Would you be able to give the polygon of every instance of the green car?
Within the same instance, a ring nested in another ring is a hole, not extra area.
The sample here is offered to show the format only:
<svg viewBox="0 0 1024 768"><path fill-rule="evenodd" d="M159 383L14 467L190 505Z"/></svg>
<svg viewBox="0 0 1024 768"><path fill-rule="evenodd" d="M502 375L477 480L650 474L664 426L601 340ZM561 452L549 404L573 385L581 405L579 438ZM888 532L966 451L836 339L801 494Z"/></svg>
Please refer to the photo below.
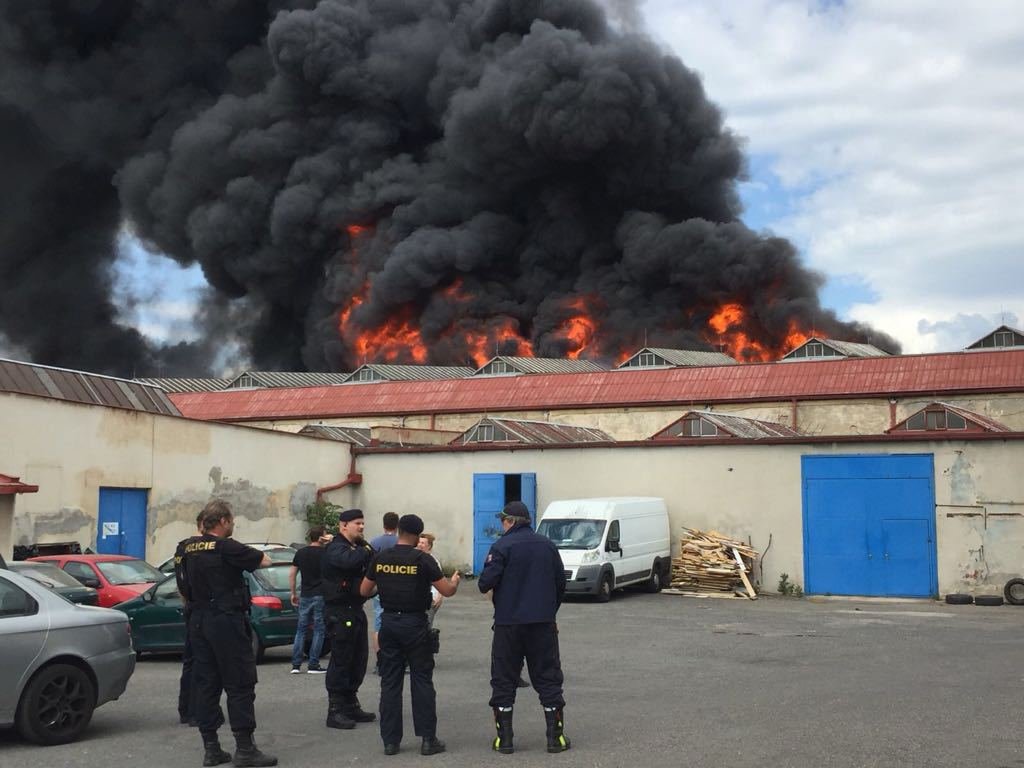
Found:
<svg viewBox="0 0 1024 768"><path fill-rule="evenodd" d="M179 652L183 651L186 632L182 599L175 580L172 576L156 584L138 597L118 604L114 608L128 614L133 644L136 653ZM270 565L245 575L251 594L251 616L253 649L258 663L268 647L289 646L293 644L297 624L298 610L290 604L289 564Z"/></svg>

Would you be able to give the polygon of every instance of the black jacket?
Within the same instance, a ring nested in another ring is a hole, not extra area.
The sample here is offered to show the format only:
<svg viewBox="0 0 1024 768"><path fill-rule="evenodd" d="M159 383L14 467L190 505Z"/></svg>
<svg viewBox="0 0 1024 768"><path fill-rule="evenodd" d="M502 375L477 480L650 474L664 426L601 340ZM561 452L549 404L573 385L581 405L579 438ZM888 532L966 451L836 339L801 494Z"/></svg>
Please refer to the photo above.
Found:
<svg viewBox="0 0 1024 768"><path fill-rule="evenodd" d="M324 551L321 564L323 579L321 590L327 604L357 607L365 602L359 591L360 585L374 551L369 544L357 545L350 542L343 536L337 535Z"/></svg>
<svg viewBox="0 0 1024 768"><path fill-rule="evenodd" d="M524 522L508 530L492 545L478 583L481 593L494 589L494 623L501 625L553 622L565 592L566 582L563 564L558 550L549 539L536 533Z"/></svg>

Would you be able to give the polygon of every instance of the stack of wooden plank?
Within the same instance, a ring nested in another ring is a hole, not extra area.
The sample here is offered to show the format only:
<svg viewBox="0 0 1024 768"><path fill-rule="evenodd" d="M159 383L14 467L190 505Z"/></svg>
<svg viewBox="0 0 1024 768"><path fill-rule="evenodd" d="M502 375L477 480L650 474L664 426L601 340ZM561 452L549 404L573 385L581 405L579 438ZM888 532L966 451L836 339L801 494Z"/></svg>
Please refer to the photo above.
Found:
<svg viewBox="0 0 1024 768"><path fill-rule="evenodd" d="M748 576L759 553L747 544L729 538L715 531L704 532L683 527L679 555L673 559L671 587L675 590L705 592L738 592L750 599L756 599L756 592L750 582Z"/></svg>

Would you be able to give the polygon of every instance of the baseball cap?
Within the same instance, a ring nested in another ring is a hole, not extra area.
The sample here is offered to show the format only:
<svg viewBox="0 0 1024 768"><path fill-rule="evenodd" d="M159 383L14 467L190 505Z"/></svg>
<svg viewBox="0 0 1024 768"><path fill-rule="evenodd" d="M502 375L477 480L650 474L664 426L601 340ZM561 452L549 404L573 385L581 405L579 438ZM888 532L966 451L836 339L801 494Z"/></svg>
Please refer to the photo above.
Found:
<svg viewBox="0 0 1024 768"><path fill-rule="evenodd" d="M529 510L523 502L519 501L510 501L498 515L501 518L508 518L530 520L530 514Z"/></svg>

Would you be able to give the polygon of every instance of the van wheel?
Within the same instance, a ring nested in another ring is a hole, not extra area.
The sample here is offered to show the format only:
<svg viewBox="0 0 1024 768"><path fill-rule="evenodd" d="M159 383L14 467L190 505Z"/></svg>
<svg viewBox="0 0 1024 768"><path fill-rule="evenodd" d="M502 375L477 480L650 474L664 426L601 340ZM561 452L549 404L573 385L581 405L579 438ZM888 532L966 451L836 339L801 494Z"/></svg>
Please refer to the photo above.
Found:
<svg viewBox="0 0 1024 768"><path fill-rule="evenodd" d="M662 588L661 563L656 561L652 568L651 574L645 585L645 591L652 594L660 592Z"/></svg>
<svg viewBox="0 0 1024 768"><path fill-rule="evenodd" d="M610 601L613 589L613 582L610 574L605 574L602 578L600 583L599 590L596 596L597 602L606 603Z"/></svg>

